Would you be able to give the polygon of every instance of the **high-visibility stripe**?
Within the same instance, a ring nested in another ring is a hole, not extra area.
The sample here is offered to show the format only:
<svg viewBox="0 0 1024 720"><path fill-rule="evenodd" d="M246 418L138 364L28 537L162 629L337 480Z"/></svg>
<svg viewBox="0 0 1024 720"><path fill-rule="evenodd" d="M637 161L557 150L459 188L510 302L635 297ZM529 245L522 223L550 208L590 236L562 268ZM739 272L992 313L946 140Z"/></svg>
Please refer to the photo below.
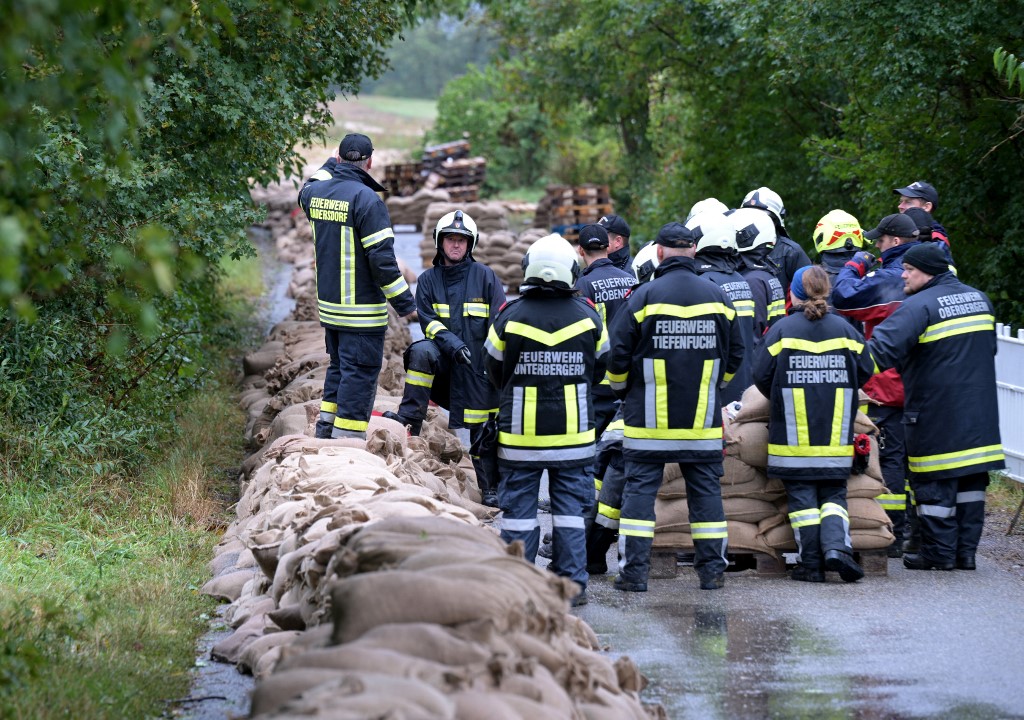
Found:
<svg viewBox="0 0 1024 720"><path fill-rule="evenodd" d="M817 508L812 508L791 512L788 515L791 525L794 529L802 527L820 524L821 514Z"/></svg>
<svg viewBox="0 0 1024 720"><path fill-rule="evenodd" d="M353 315L369 316L387 312L387 303L352 303L348 302L336 303L332 303L321 299L317 301L321 310L336 313L345 313Z"/></svg>
<svg viewBox="0 0 1024 720"><path fill-rule="evenodd" d="M967 316L945 321L928 326L918 339L920 343L927 343L958 335L974 332L994 332L995 328L994 316L986 314Z"/></svg>
<svg viewBox="0 0 1024 720"><path fill-rule="evenodd" d="M595 490L599 493L603 486L603 478L594 477L594 482Z"/></svg>
<svg viewBox="0 0 1024 720"><path fill-rule="evenodd" d="M468 302L463 305L463 316L483 317L486 318L490 316L490 305L485 303L480 303Z"/></svg>
<svg viewBox="0 0 1024 720"><path fill-rule="evenodd" d="M407 370L406 383L412 385L431 388L434 380L435 375L412 370Z"/></svg>
<svg viewBox="0 0 1024 720"><path fill-rule="evenodd" d="M368 421L362 421L336 417L334 421L334 427L338 429L363 432L368 428Z"/></svg>
<svg viewBox="0 0 1024 720"><path fill-rule="evenodd" d="M610 371L606 371L606 377L610 384L613 390L622 390L626 388L629 373L628 369L621 373L613 373Z"/></svg>
<svg viewBox="0 0 1024 720"><path fill-rule="evenodd" d="M316 172L312 175L310 179L318 181L328 179L332 177L332 173L330 169L322 168Z"/></svg>
<svg viewBox="0 0 1024 720"><path fill-rule="evenodd" d="M767 317L769 320L777 317L781 317L785 315L785 299L779 299L769 303L767 311Z"/></svg>
<svg viewBox="0 0 1024 720"><path fill-rule="evenodd" d="M437 337L440 332L447 330L447 328L444 324L437 320L433 320L428 323L424 333L428 339L433 339Z"/></svg>
<svg viewBox="0 0 1024 720"><path fill-rule="evenodd" d="M722 427L702 428L657 428L635 427L626 425L624 429L624 438L643 439L684 440L722 440Z"/></svg>
<svg viewBox="0 0 1024 720"><path fill-rule="evenodd" d="M523 435L523 416L524 394L524 388L520 386L514 386L512 390L512 408L510 428L513 435Z"/></svg>
<svg viewBox="0 0 1024 720"><path fill-rule="evenodd" d="M528 338L549 347L561 344L581 334L597 327L592 318L585 318L554 332L548 332L517 321L510 321L505 327L506 334L513 334Z"/></svg>
<svg viewBox="0 0 1024 720"><path fill-rule="evenodd" d="M695 522L691 523L691 535L694 540L703 540L722 539L728 537L727 526L727 521L714 521L710 522Z"/></svg>
<svg viewBox="0 0 1024 720"><path fill-rule="evenodd" d="M618 530L619 526L619 520L608 517L604 515L597 514L594 519L595 523L611 530Z"/></svg>
<svg viewBox="0 0 1024 720"><path fill-rule="evenodd" d="M845 388L835 388L835 402L832 423L831 445L835 446L840 445L848 441L849 431L850 414L847 409L848 403L852 401L853 389Z"/></svg>
<svg viewBox="0 0 1024 720"><path fill-rule="evenodd" d="M447 319L450 318L450 305L447 304L437 303L432 304L432 308L438 317Z"/></svg>
<svg viewBox="0 0 1024 720"><path fill-rule="evenodd" d="M918 473L933 472L1004 460L1005 456L1000 444L993 445L941 454L925 456L908 456L910 471Z"/></svg>
<svg viewBox="0 0 1024 720"><path fill-rule="evenodd" d="M619 525L619 535L649 538L654 538L654 531L655 521L627 519L620 518Z"/></svg>
<svg viewBox="0 0 1024 720"><path fill-rule="evenodd" d="M607 323L602 323L602 329L596 345L596 357L600 358L609 352L610 346Z"/></svg>
<svg viewBox="0 0 1024 720"><path fill-rule="evenodd" d="M523 436L536 436L537 393L537 386L524 387L522 418L523 418Z"/></svg>
<svg viewBox="0 0 1024 720"><path fill-rule="evenodd" d="M611 519L618 520L621 518L621 509L599 502L597 513Z"/></svg>
<svg viewBox="0 0 1024 720"><path fill-rule="evenodd" d="M848 522L849 518L847 509L836 503L824 503L821 508L821 517L823 521L826 517L835 516L841 517L844 521Z"/></svg>
<svg viewBox="0 0 1024 720"><path fill-rule="evenodd" d="M706 315L723 315L729 320L733 320L736 314L734 309L723 303L708 303L686 306L664 303L652 303L643 307L633 314L636 320L640 324L648 317L656 315L662 315L681 318L691 318Z"/></svg>
<svg viewBox="0 0 1024 720"><path fill-rule="evenodd" d="M590 393L586 383L578 383L576 387L578 430L581 432L586 430L590 422L589 417L590 413L589 408L589 401Z"/></svg>
<svg viewBox="0 0 1024 720"><path fill-rule="evenodd" d="M394 233L392 228L388 227L361 239L362 248L366 249L388 238L394 238Z"/></svg>
<svg viewBox="0 0 1024 720"><path fill-rule="evenodd" d="M390 299L410 290L408 283L404 278L400 276L396 280L382 287L381 289L385 296Z"/></svg>
<svg viewBox="0 0 1024 720"><path fill-rule="evenodd" d="M957 493L956 500L957 504L963 504L975 502L984 502L986 498L986 494L985 491L968 491L966 492L961 492Z"/></svg>
<svg viewBox="0 0 1024 720"><path fill-rule="evenodd" d="M648 428L668 428L668 405L666 368L664 359L646 358L642 361L644 376L645 402L644 400L645 424Z"/></svg>
<svg viewBox="0 0 1024 720"><path fill-rule="evenodd" d="M838 446L826 445L815 445L797 446L768 443L768 454L780 457L795 457L802 458L819 456L852 459L853 451L853 445L842 445Z"/></svg>
<svg viewBox="0 0 1024 720"><path fill-rule="evenodd" d="M818 342L797 338L788 338L781 339L767 348L768 352L773 356L777 356L782 350L794 350L817 354L821 354L838 350L848 350L859 353L864 349L864 343L851 338L834 338Z"/></svg>
<svg viewBox="0 0 1024 720"><path fill-rule="evenodd" d="M356 288L355 275L355 240L353 227L342 226L340 230L340 238L342 249L340 260L340 270L341 290L340 297L343 303L354 300Z"/></svg>
<svg viewBox="0 0 1024 720"><path fill-rule="evenodd" d="M882 493L875 498L880 505L887 511L897 512L906 510L906 494L901 494Z"/></svg>
<svg viewBox="0 0 1024 720"><path fill-rule="evenodd" d="M502 529L511 532L530 532L539 526L539 522L536 517L527 519L516 519L503 517L501 521Z"/></svg>
<svg viewBox="0 0 1024 720"><path fill-rule="evenodd" d="M484 346L487 352L498 361L503 360L505 345L505 341L499 337L493 325L489 328L487 340L486 339Z"/></svg>
<svg viewBox="0 0 1024 720"><path fill-rule="evenodd" d="M381 327L386 327L388 322L386 312L376 317L356 316L340 313L329 313L325 312L321 309L319 313L321 321L335 326L357 328L361 329Z"/></svg>
<svg viewBox="0 0 1024 720"><path fill-rule="evenodd" d="M805 395L805 388L792 388L796 428L797 444L801 446L806 446L810 445L808 420Z"/></svg>
<svg viewBox="0 0 1024 720"><path fill-rule="evenodd" d="M660 438L638 438L624 437L623 442L623 449L662 452L674 451L687 452L722 452L722 438L714 440L679 440Z"/></svg>
<svg viewBox="0 0 1024 720"><path fill-rule="evenodd" d="M594 448L593 444L574 447L561 447L561 443L555 443L555 447L551 448L530 447L524 448L507 447L503 445L499 446L497 454L499 458L512 462L548 462L571 461L592 461L594 457Z"/></svg>
<svg viewBox="0 0 1024 720"><path fill-rule="evenodd" d="M337 412L337 403L330 402L322 400L320 407L321 412L324 412L334 414Z"/></svg>
<svg viewBox="0 0 1024 720"><path fill-rule="evenodd" d="M708 427L714 423L717 404L715 381L719 366L719 359L707 359L704 361L693 425L695 427Z"/></svg>
<svg viewBox="0 0 1024 720"><path fill-rule="evenodd" d="M956 516L956 507L947 507L936 505L918 504L917 509L918 515L940 518L951 518Z"/></svg>
<svg viewBox="0 0 1024 720"><path fill-rule="evenodd" d="M565 424L566 429L573 428L578 430L580 422L579 413L579 407L577 397L577 387L574 385L566 385L563 389L566 421Z"/></svg>
<svg viewBox="0 0 1024 720"><path fill-rule="evenodd" d="M469 424L478 424L487 421L492 413L497 413L498 409L497 408L489 409L471 409L467 408L463 410L463 422Z"/></svg>
<svg viewBox="0 0 1024 720"><path fill-rule="evenodd" d="M516 434L503 432L499 432L499 442L504 445L519 447L525 447L548 448L560 446L570 446L592 444L595 439L595 431L592 429L585 432L548 435L538 435L531 433Z"/></svg>
<svg viewBox="0 0 1024 720"><path fill-rule="evenodd" d="M733 302L737 315L740 317L755 317L755 302L752 300L736 300Z"/></svg>
<svg viewBox="0 0 1024 720"><path fill-rule="evenodd" d="M585 529L584 519L582 516L570 515L552 515L552 524L553 528L567 528L583 530Z"/></svg>

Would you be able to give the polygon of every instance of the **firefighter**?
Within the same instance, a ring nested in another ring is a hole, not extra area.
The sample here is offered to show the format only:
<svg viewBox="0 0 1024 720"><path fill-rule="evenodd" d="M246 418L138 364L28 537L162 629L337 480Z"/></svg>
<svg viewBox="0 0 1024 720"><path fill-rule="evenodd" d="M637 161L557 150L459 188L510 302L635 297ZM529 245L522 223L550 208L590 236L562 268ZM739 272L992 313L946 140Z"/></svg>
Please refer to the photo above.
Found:
<svg viewBox="0 0 1024 720"><path fill-rule="evenodd" d="M497 392L488 379L483 349L489 327L505 299L502 283L490 268L476 261L473 256L479 238L476 222L460 209L440 217L433 232L436 253L431 267L420 275L417 281L416 300L419 321L425 337L409 346L404 355L406 381L403 398L397 412L386 412L382 414L408 426L412 435L418 435L431 400L449 411L449 429L470 428L470 452L484 504L496 508L498 479L496 445Z"/></svg>
<svg viewBox="0 0 1024 720"><path fill-rule="evenodd" d="M784 297L788 297L789 286L792 277L797 269L811 264L809 257L800 245L790 238L785 227L786 211L780 196L768 187L761 187L748 193L741 204L741 208L756 208L768 214L773 223L777 240L769 256L770 262L776 269L776 274L783 287Z"/></svg>
<svg viewBox="0 0 1024 720"><path fill-rule="evenodd" d="M923 210L931 216L937 208L939 198L936 188L931 184L925 181L915 181L907 186L893 189L893 193L899 196L898 211L905 214L908 209L916 207ZM947 232L943 226L932 218L930 218L931 240L943 243L948 251L952 248Z"/></svg>
<svg viewBox="0 0 1024 720"><path fill-rule="evenodd" d="M728 216L735 230L737 247L740 257L739 273L750 287L754 301L754 324L753 331L755 344L760 342L768 327L786 314L786 292L780 278L776 276L776 267L769 258L776 243L776 231L768 213L752 208L741 208L734 211Z"/></svg>
<svg viewBox="0 0 1024 720"><path fill-rule="evenodd" d="M608 573L606 556L610 547L617 540L623 489L625 484L625 468L622 450L624 424L621 402L613 419L599 439L594 480L598 496L597 512L592 523L587 528L587 571L591 575ZM637 282L642 283L649 281L658 265L657 244L650 243L639 250L632 263L632 269Z"/></svg>
<svg viewBox="0 0 1024 720"><path fill-rule="evenodd" d="M574 286L580 271L575 249L560 235L548 235L536 241L523 257L524 277L520 297L504 305L491 327L486 344L489 377L500 392L498 460L502 476L498 501L503 512L501 536L505 541L523 540L526 560L534 562L539 545L538 496L542 472L547 469L552 511L553 559L548 569L577 583L582 587L572 604L585 604L587 581L583 510L594 495L589 471L595 456L594 410L590 400L592 388L603 377L608 346L607 332L597 311L589 301L575 295Z"/></svg>
<svg viewBox="0 0 1024 720"><path fill-rule="evenodd" d="M865 337L870 339L877 325L895 312L904 299L902 258L907 251L918 244L915 225L908 215L892 214L883 218L875 228L866 232L864 236L875 243L880 252L880 262L869 251L857 251L843 266L833 282L831 301L840 314L862 323ZM879 429L878 443L880 465L887 491L877 498L893 524L894 541L888 549L889 557L900 558L906 548L916 552L916 516L912 514L912 505L908 505L908 478L903 412L904 396L903 382L896 370L890 368L872 377L863 389L870 399L865 412Z"/></svg>
<svg viewBox="0 0 1024 720"><path fill-rule="evenodd" d="M369 138L361 134L349 134L341 141L338 152L304 183L297 200L311 223L315 246L317 293L320 322L325 331L325 346L330 358L315 435L319 438L364 437L376 394L377 380L383 360L384 336L388 324L387 301L403 317L415 311L415 300L397 265L393 247L394 235L387 209L377 193L384 190L367 172L371 167L373 147Z"/></svg>
<svg viewBox="0 0 1024 720"><path fill-rule="evenodd" d="M767 476L781 479L787 490L788 515L798 547L798 564L791 575L794 580L823 583L825 569L838 572L843 581L856 582L864 573L853 557L845 491L854 457L854 423L858 407L858 390L871 376L873 366L862 335L845 320L829 312L827 301L830 285L826 271L817 265L798 269L791 283L791 313L773 326L755 352L753 376L756 386L771 401Z"/></svg>
<svg viewBox="0 0 1024 720"><path fill-rule="evenodd" d="M934 243L923 243L910 248L902 257L904 290L908 297L901 306L875 329L868 346L878 368L894 367L901 373L906 394L903 413L911 485L916 498L921 534L920 552L904 554L904 567L916 570L975 570L975 556L983 525L988 472L1005 468L1005 458L1000 440L994 360L996 341L993 306L985 294L961 282L949 269L944 252Z"/></svg>
<svg viewBox="0 0 1024 720"><path fill-rule="evenodd" d="M613 388L623 400L625 477L618 541L624 558L614 586L621 591L646 592L655 522L654 504L666 461L679 463L685 479L695 550L695 566L702 590L723 588L726 567L727 529L720 490L723 440L718 388L730 380L742 362L744 349L736 312L727 294L717 284L697 276L694 256L699 238L694 231L675 221L662 226L655 239L658 264L653 280L636 288L612 325L608 373Z"/></svg>
<svg viewBox="0 0 1024 720"><path fill-rule="evenodd" d="M822 266L828 274L832 283L845 264L852 259L854 255L864 247L863 231L857 218L842 209L833 209L818 221L812 237L815 250Z"/></svg>
<svg viewBox="0 0 1024 720"><path fill-rule="evenodd" d="M620 215L610 214L600 218L598 223L607 230L609 237L609 246L608 257L614 266L623 271L628 271L631 262L630 241L631 230L629 226Z"/></svg>
<svg viewBox="0 0 1024 720"><path fill-rule="evenodd" d="M688 220L685 225L699 236L696 248L696 269L698 274L716 283L728 294L735 308L745 351L744 359L734 377L721 393L721 402L723 406L740 398L744 390L751 385L751 357L754 345L753 334L755 304L749 284L736 270L739 262L735 231L731 222L722 212L711 211L697 214Z"/></svg>

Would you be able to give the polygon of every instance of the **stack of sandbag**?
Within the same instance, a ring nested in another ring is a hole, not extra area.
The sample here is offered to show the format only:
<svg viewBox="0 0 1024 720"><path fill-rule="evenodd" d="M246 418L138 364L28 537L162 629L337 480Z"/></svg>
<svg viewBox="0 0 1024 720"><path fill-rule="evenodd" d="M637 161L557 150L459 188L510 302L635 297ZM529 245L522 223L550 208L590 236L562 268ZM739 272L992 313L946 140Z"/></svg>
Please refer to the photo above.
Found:
<svg viewBox="0 0 1024 720"><path fill-rule="evenodd" d="M426 213L427 207L433 203L446 203L450 201L449 193L442 189L429 189L423 188L408 196L389 196L385 201L393 225L413 225L418 227L423 224Z"/></svg>

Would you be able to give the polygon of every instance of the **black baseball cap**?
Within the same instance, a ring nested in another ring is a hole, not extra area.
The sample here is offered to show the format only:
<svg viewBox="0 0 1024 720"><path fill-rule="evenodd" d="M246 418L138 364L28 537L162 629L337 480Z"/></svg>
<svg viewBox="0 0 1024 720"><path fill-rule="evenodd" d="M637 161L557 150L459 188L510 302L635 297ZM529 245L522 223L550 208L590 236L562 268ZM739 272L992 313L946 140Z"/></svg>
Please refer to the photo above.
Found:
<svg viewBox="0 0 1024 720"><path fill-rule="evenodd" d="M340 159L354 162L362 161L370 157L373 152L373 147L370 139L365 135L356 133L352 133L345 136L341 142L339 148Z"/></svg>
<svg viewBox="0 0 1024 720"><path fill-rule="evenodd" d="M699 238L698 234L691 230L681 223L677 222L671 222L662 226L659 230L655 239L656 244L668 247L677 248L686 248L694 246L698 242Z"/></svg>
<svg viewBox="0 0 1024 720"><path fill-rule="evenodd" d="M907 197L919 198L932 203L933 207L937 207L938 201L938 194L933 185L924 181L916 181L905 187L894 189L893 193Z"/></svg>
<svg viewBox="0 0 1024 720"><path fill-rule="evenodd" d="M602 226L610 233L621 235L625 237L630 237L631 232L628 224L619 216L614 214L610 214L602 217L597 223Z"/></svg>
<svg viewBox="0 0 1024 720"><path fill-rule="evenodd" d="M870 240L876 240L883 235L888 235L903 238L915 238L918 234L917 226L912 218L900 213L896 213L885 216L879 223L877 227L864 233L864 237Z"/></svg>
<svg viewBox="0 0 1024 720"><path fill-rule="evenodd" d="M584 226L580 229L578 238L580 246L586 249L592 249L596 250L609 247L609 238L608 231L601 224L589 224Z"/></svg>

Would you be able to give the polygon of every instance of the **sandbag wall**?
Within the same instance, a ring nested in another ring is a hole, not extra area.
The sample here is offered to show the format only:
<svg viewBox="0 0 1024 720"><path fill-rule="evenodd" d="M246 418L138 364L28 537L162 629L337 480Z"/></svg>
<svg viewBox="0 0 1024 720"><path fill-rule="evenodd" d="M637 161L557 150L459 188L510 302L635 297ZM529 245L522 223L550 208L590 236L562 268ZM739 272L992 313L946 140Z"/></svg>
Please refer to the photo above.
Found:
<svg viewBox="0 0 1024 720"><path fill-rule="evenodd" d="M665 718L661 705L645 706L638 696L645 683L634 662L622 657L614 662L601 652L594 631L567 611L578 586L522 559L522 545L507 546L486 522L495 511L481 505L470 461L440 415L432 410L419 437L408 437L404 428L382 417L372 417L366 441L312 439L327 358L318 323L288 320L276 326L264 347L246 357L242 402L248 413L246 435L255 450L242 466L236 516L218 546L204 592L230 603L224 615L233 632L213 648L213 659L234 663L257 676L250 717L411 718ZM409 333L393 315L389 324L385 366L400 356ZM375 405L377 412L398 406L400 387L390 384L384 372Z"/></svg>
<svg viewBox="0 0 1024 720"><path fill-rule="evenodd" d="M780 480L767 478L769 401L753 385L743 394L738 412L733 416L726 412L724 422L726 446L721 483L723 502L728 528L729 551L762 553L780 558L782 552L797 552L795 539L788 517L785 487ZM854 432L872 435L871 453L865 473L851 476L846 484L852 543L855 551L880 550L894 542L891 524L884 510L875 498L886 492L878 460L877 429L864 414L858 413ZM685 485L678 464L666 464L663 483L657 495L654 547L692 549Z"/></svg>

